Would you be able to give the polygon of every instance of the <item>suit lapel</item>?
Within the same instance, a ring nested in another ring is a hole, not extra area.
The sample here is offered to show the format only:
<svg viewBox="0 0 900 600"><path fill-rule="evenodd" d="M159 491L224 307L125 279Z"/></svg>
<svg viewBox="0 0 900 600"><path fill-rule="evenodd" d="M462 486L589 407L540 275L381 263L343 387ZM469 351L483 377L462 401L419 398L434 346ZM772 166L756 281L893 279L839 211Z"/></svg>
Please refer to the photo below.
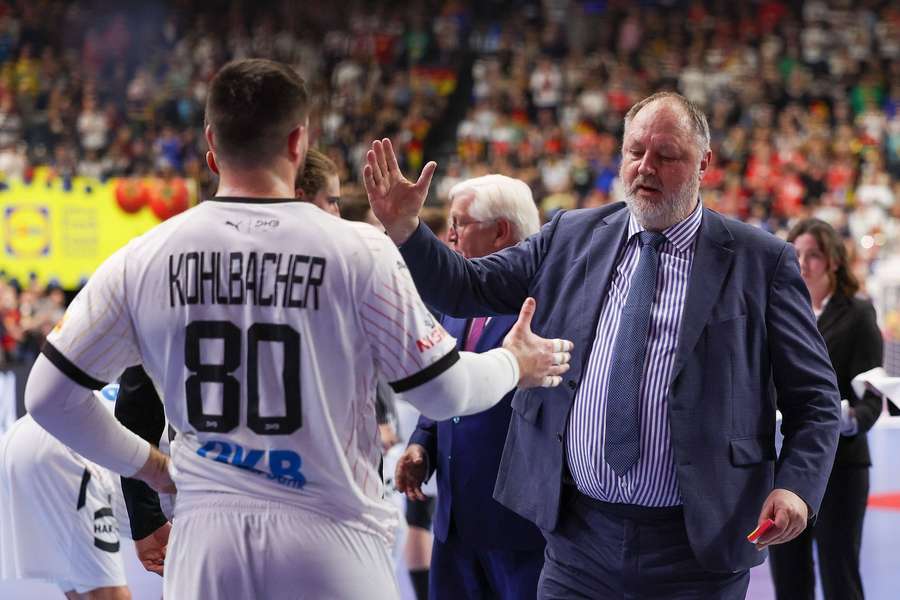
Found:
<svg viewBox="0 0 900 600"><path fill-rule="evenodd" d="M719 297L723 284L732 264L734 251L727 247L733 239L722 217L709 209L704 209L703 218L697 240L689 282L672 377L673 382L684 366L699 337L710 317L712 309Z"/></svg>
<svg viewBox="0 0 900 600"><path fill-rule="evenodd" d="M582 288L582 295L579 300L582 307L594 307L594 310L580 310L582 322L575 332L580 338L571 340L575 343L576 352L581 349L579 354L583 357L582 368L586 364L595 335L598 320L611 279L612 273L624 244L629 220L629 211L623 208L600 222L593 232L590 245L586 252L585 271L585 284Z"/></svg>

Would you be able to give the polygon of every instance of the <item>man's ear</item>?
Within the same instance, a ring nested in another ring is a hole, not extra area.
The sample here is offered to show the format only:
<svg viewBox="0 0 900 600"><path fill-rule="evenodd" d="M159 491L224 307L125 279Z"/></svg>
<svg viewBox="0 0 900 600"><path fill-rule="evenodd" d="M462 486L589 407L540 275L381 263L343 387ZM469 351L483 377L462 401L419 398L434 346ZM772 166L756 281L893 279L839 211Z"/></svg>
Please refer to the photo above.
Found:
<svg viewBox="0 0 900 600"><path fill-rule="evenodd" d="M305 191L301 188L296 188L295 191L295 198L298 199L305 199Z"/></svg>
<svg viewBox="0 0 900 600"><path fill-rule="evenodd" d="M306 128L304 125L299 125L290 132L288 139L288 150L292 161L298 160L302 162L305 152L304 143Z"/></svg>
<svg viewBox="0 0 900 600"><path fill-rule="evenodd" d="M504 218L498 218L496 225L496 230L494 242L496 248L501 249L515 242L512 237L513 233L513 229L510 221Z"/></svg>
<svg viewBox="0 0 900 600"><path fill-rule="evenodd" d="M219 170L215 155L215 145L214 136L210 125L206 125L204 129L204 135L208 144L209 150L206 154L206 160L208 167L214 174L219 175Z"/></svg>
<svg viewBox="0 0 900 600"><path fill-rule="evenodd" d="M206 154L206 159L207 165L211 172L219 176L219 171L214 152L210 150Z"/></svg>
<svg viewBox="0 0 900 600"><path fill-rule="evenodd" d="M699 179L703 180L702 179L710 163L712 158L712 154L710 150L707 150L704 156L701 158L699 172Z"/></svg>

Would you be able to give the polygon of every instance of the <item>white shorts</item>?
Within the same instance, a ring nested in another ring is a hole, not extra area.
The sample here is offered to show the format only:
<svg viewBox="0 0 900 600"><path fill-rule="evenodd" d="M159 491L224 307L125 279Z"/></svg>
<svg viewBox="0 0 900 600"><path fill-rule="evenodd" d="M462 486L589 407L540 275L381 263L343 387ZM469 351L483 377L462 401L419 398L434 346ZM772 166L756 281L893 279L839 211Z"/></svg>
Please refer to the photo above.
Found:
<svg viewBox="0 0 900 600"><path fill-rule="evenodd" d="M390 557L390 549L383 537L341 523L325 516L280 503L228 494L179 494L176 500L175 515L165 563L164 596L167 600L214 598L218 600L260 598L283 600L398 600L399 594Z"/></svg>
<svg viewBox="0 0 900 600"><path fill-rule="evenodd" d="M127 582L120 549L118 527L111 505L114 482L111 473L85 460L51 436L28 415L14 424L0 440L0 579L29 578L46 580L57 584L64 591L86 592L100 587L125 586Z"/></svg>

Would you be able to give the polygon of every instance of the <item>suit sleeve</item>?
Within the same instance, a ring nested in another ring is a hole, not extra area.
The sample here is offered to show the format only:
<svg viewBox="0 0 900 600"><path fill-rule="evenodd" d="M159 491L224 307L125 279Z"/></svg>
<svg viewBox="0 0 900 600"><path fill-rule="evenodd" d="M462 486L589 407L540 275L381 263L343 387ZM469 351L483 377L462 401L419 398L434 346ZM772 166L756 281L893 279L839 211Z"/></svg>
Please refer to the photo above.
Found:
<svg viewBox="0 0 900 600"><path fill-rule="evenodd" d="M794 491L809 505L814 515L818 511L833 464L839 435L840 397L827 350L812 313L807 289L800 276L799 267L793 247L786 243L780 255L770 287L766 318L769 350L778 405L783 415L782 429L784 440L776 471L775 487Z"/></svg>
<svg viewBox="0 0 900 600"><path fill-rule="evenodd" d="M874 307L869 303L864 303L859 307L855 328L855 345L850 372L851 378L870 369L883 365L883 359L884 345L881 333L878 327ZM882 398L867 390L861 399L854 399L853 405L860 433L865 433L872 427L882 412Z"/></svg>
<svg viewBox="0 0 900 600"><path fill-rule="evenodd" d="M444 314L460 317L489 316L503 314L516 314L529 294L530 283L540 268L563 214L562 212L537 233L516 245L482 258L467 260L441 243L423 223L399 249L406 261L417 287L426 303Z"/></svg>
<svg viewBox="0 0 900 600"><path fill-rule="evenodd" d="M123 425L154 446L158 446L165 429L165 416L162 402L156 391L152 381L141 366L135 366L125 370L120 379L120 386L115 408L115 416ZM133 540L143 539L165 524L167 520L162 510L157 492L140 480L121 476L121 483Z"/></svg>
<svg viewBox="0 0 900 600"><path fill-rule="evenodd" d="M427 458L427 471L429 478L436 468L437 462L437 421L428 418L423 415L419 417L416 428L410 437L409 444L419 444L425 449Z"/></svg>

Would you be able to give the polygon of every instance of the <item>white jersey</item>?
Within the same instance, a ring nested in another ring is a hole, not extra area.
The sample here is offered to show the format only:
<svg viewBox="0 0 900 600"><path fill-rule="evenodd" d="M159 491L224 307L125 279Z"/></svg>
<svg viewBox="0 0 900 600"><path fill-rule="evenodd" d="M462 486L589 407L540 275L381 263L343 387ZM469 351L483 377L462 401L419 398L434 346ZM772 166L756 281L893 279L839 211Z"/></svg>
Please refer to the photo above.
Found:
<svg viewBox="0 0 900 600"><path fill-rule="evenodd" d="M383 500L383 483L378 471L380 448L374 410L376 379L388 380L397 391L409 390L436 377L456 361L455 341L432 317L420 299L400 254L387 236L367 224L344 222L310 204L281 200L218 199L206 201L130 242L102 264L73 302L60 325L49 335L45 355L76 382L92 386L114 379L128 366L141 363L162 394L169 423L180 433L172 446L176 485L181 493L230 492L287 503L389 536L397 520L396 510Z"/></svg>

